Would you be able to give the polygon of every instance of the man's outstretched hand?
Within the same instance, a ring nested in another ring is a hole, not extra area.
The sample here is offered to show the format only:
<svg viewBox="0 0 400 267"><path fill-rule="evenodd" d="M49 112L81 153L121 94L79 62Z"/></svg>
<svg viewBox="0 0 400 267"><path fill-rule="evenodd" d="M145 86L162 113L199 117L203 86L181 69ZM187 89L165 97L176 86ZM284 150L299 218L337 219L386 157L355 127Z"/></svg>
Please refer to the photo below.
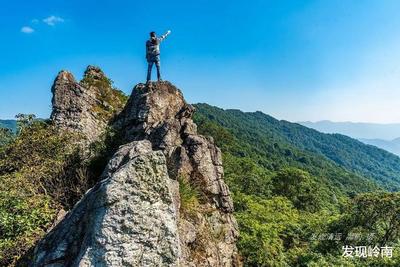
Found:
<svg viewBox="0 0 400 267"><path fill-rule="evenodd" d="M159 41L163 41L171 32L169 29L167 32L157 39L159 39Z"/></svg>

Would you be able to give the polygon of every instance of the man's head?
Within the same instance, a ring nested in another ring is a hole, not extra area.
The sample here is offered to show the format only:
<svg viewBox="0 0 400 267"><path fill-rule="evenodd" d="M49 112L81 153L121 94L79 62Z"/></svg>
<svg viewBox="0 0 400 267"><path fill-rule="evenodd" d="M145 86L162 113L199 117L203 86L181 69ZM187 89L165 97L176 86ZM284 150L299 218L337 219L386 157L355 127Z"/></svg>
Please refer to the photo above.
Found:
<svg viewBox="0 0 400 267"><path fill-rule="evenodd" d="M150 33L150 37L153 37L151 38L156 37L156 33L153 31L151 32Z"/></svg>

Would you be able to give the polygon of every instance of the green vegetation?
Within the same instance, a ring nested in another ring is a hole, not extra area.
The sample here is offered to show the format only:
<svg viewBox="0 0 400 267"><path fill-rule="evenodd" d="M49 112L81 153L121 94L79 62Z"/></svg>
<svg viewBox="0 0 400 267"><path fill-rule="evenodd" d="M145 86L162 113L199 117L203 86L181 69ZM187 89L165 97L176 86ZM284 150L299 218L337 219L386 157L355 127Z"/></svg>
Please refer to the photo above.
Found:
<svg viewBox="0 0 400 267"><path fill-rule="evenodd" d="M46 229L51 223L59 208L71 206L82 193L82 180L73 174L80 169L80 162L77 155L77 148L71 144L72 136L59 132L46 122L35 120L34 116L18 115L18 135L13 139L7 142L0 150L0 266L15 265L22 255L26 254L40 237L44 234Z"/></svg>
<svg viewBox="0 0 400 267"><path fill-rule="evenodd" d="M200 193L198 189L188 181L186 177L178 177L179 186L179 190L181 205L180 210L184 213L189 215L194 213L198 211L200 203Z"/></svg>
<svg viewBox="0 0 400 267"><path fill-rule="evenodd" d="M12 141L13 137L13 134L11 130L7 128L0 128L0 150L5 147L8 143Z"/></svg>
<svg viewBox="0 0 400 267"><path fill-rule="evenodd" d="M335 199L340 200L340 197L350 194L373 191L379 189L375 182L351 171L337 164L324 156L313 152L298 148L282 136L280 132L271 131L269 127L274 128L278 126L263 125L267 122L253 119L250 114L234 110L225 111L221 109L204 104L196 105L197 111L195 118L200 133L213 136L217 145L221 148L225 155L224 160L230 162L229 166L225 170L229 175L231 167L236 169L232 172L236 179L241 179L235 176L239 171L244 174L248 172L247 167L254 173L255 178L260 175L272 177L278 171L286 167L294 167L306 171L318 181L319 190L322 190L330 195L330 199ZM273 123L276 124L280 122L274 119ZM234 187L241 183L235 183ZM237 169L242 166L242 170Z"/></svg>
<svg viewBox="0 0 400 267"><path fill-rule="evenodd" d="M292 203L283 197L277 197L266 199L236 193L235 198L235 202L237 211L236 216L241 232L241 236L239 246L240 251L245 257L245 261L248 266L283 266L286 262L284 238L290 239L293 234L296 227L299 222L299 214L293 207Z"/></svg>
<svg viewBox="0 0 400 267"><path fill-rule="evenodd" d="M284 153L281 150L289 146L292 152L298 151L311 152L306 154L319 155L356 174L370 179L389 190L398 190L400 187L400 158L390 153L372 146L366 145L356 140L343 135L333 134L323 134L295 123L291 123L286 121L279 121L271 117L260 112L249 113L245 113L238 110L224 110L206 105L196 105L200 112L212 119L212 121L223 127L229 125L230 130L237 138L246 140L249 145L262 145L261 152L265 155L271 156L268 150L274 150L280 154ZM302 160L312 166L316 164L307 156ZM286 162L293 158L288 151ZM258 137L263 139L258 143ZM252 132L254 136L248 136Z"/></svg>
<svg viewBox="0 0 400 267"><path fill-rule="evenodd" d="M380 245L397 246L400 235L398 224L400 213L399 193L384 193L380 185L387 189L396 189L398 184L397 178L397 168L392 167L398 160L394 156L381 150L364 145L355 140L337 135L325 135L298 125L276 120L259 112L253 113L245 113L235 110L224 110L204 104L198 104L195 119L200 133L212 136L223 153L225 179L233 194L236 216L240 231L239 249L244 259L245 266L398 266L400 262L398 253L395 248L393 258L357 258L349 259L342 257L342 245ZM326 235L341 234L338 240L314 238ZM345 239L354 234L362 236L357 241ZM365 237L372 233L376 233L373 239ZM380 158L380 166L376 165Z"/></svg>
<svg viewBox="0 0 400 267"><path fill-rule="evenodd" d="M332 230L339 228L343 231L342 233L347 236L355 232L360 233L365 232L366 234L369 232L375 234L369 237L374 244L384 245L398 238L400 233L400 222L399 218L400 210L400 193L395 193L379 192L377 193L368 193L359 195L349 201L344 210L344 215L340 217L340 219L330 226ZM367 240L361 240L361 243L364 242Z"/></svg>
<svg viewBox="0 0 400 267"><path fill-rule="evenodd" d="M44 235L46 230L51 226L59 210L70 210L86 191L96 183L108 160L122 141L118 133L108 128L98 141L91 144L88 151L83 152L79 145L80 135L60 131L48 121L36 119L34 115L27 115L19 114L16 121L1 121L0 128L0 266L29 266L29 260L36 242ZM90 87L96 94L98 100L93 108L96 115L106 121L111 120L114 115L124 107L128 97L112 86L112 81L101 75L87 73L81 83L84 87Z"/></svg>
<svg viewBox="0 0 400 267"><path fill-rule="evenodd" d="M96 183L109 159L121 143L122 139L119 134L111 129L107 129L98 141L91 144L88 151L82 152L79 144L80 136L76 134L60 131L48 121L37 120L34 115L28 115L18 114L17 119L18 128L15 135L6 129L0 129L0 266L29 266L29 260L35 244L44 235L46 230L52 225L59 210L70 210L86 191Z"/></svg>
<svg viewBox="0 0 400 267"><path fill-rule="evenodd" d="M90 88L94 88L96 93L97 105L93 107L93 111L106 121L110 120L116 111L122 110L128 100L128 96L118 89L113 86L113 81L105 76L98 77L94 77L88 74L84 77L80 83L85 87Z"/></svg>
<svg viewBox="0 0 400 267"><path fill-rule="evenodd" d="M290 200L293 204L296 209L307 211L314 212L318 211L321 207L322 200L320 194L318 194L318 187L316 182L312 178L309 173L295 168L285 168L280 171L273 177L272 182L273 191L274 195L278 195L283 196Z"/></svg>
<svg viewBox="0 0 400 267"><path fill-rule="evenodd" d="M338 134L324 134L297 124L284 121L280 121L273 118L260 112L249 113L245 113L238 110L224 110L206 105L207 104L196 105L202 115L208 118L213 122L223 127L228 127L234 136L241 140L245 140L248 145L255 146L254 151L268 157L285 154L285 149L288 149L285 159L278 157L269 161L279 160L275 165L281 165L284 161L288 162L293 161L302 162L312 167L320 162L314 162L310 155L322 157L332 163L375 182L387 189L391 191L397 191L400 187L400 158L383 150L372 146L366 145L354 139ZM270 162L269 165L263 164L270 169L274 167L274 163ZM302 160L299 151L305 152Z"/></svg>

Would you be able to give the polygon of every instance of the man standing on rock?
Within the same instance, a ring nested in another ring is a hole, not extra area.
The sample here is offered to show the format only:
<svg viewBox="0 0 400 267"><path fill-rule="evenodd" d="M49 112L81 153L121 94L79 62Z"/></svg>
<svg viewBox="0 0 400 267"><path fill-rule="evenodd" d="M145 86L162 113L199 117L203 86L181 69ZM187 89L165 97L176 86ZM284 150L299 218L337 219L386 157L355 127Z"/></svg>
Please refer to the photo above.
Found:
<svg viewBox="0 0 400 267"><path fill-rule="evenodd" d="M147 79L147 83L149 83L151 79L151 74L153 65L155 64L157 69L157 75L158 81L161 81L160 66L160 50L159 46L160 44L171 32L169 29L165 34L160 37L157 37L155 32L150 32L150 38L146 43L146 57L148 64Z"/></svg>

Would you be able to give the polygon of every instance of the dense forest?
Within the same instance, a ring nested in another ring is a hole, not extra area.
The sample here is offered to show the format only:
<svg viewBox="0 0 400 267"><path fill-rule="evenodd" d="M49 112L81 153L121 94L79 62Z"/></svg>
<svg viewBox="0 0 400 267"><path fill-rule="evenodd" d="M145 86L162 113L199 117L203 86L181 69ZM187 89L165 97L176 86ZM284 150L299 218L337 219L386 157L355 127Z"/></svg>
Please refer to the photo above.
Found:
<svg viewBox="0 0 400 267"><path fill-rule="evenodd" d="M387 192L388 184L397 186L395 173L399 178L397 170L392 167L399 159L394 155L344 136L323 134L296 124L277 120L260 112L246 113L236 110L224 110L204 104L197 104L195 120L201 133L212 137L223 152L225 178L234 196L235 207L241 235L239 245L246 266L398 266L400 261L395 250L392 258L372 257L342 257L344 246L397 246L400 230L398 219L400 208L400 194ZM394 175L392 183L389 175L383 183L384 177L390 173ZM372 176L375 172L381 176Z"/></svg>

